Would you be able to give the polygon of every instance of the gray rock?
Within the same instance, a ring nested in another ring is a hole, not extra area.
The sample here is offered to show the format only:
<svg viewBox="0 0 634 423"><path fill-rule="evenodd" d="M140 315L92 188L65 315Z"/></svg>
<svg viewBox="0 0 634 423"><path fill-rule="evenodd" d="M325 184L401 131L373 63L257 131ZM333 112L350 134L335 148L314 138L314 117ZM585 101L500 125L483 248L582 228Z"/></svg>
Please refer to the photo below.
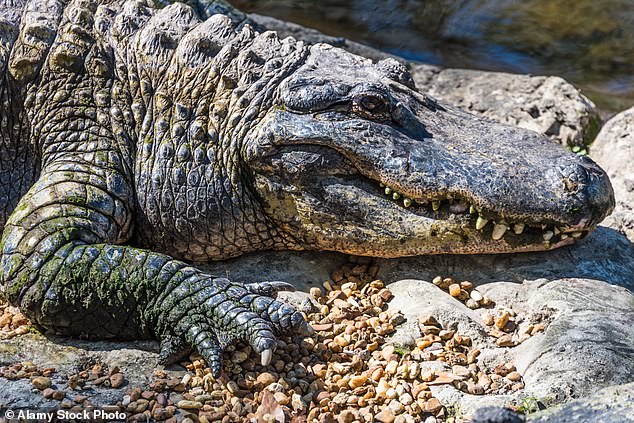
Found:
<svg viewBox="0 0 634 423"><path fill-rule="evenodd" d="M598 391L590 396L567 403L559 407L555 407L533 415L529 416L529 422L534 423L558 423L565 422L588 423L604 422L615 423L629 423L634 422L634 383L627 384L609 387Z"/></svg>
<svg viewBox="0 0 634 423"><path fill-rule="evenodd" d="M606 123L592 145L592 157L610 176L614 190L617 204L614 213L605 220L604 224L624 233L630 240L634 242L634 107L616 115Z"/></svg>
<svg viewBox="0 0 634 423"><path fill-rule="evenodd" d="M469 112L511 125L529 129L545 134L564 145L585 147L593 140L599 128L600 120L594 104L584 96L572 85L560 77L550 76L534 76L460 69L443 69L435 66L414 64L411 71L418 89L432 96L457 106Z"/></svg>

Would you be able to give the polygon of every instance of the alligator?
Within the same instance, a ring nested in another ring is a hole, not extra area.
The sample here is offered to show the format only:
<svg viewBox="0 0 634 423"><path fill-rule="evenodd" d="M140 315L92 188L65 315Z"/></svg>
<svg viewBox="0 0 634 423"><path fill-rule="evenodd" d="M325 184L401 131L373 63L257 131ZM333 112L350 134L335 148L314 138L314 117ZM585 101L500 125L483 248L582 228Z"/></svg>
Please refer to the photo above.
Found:
<svg viewBox="0 0 634 423"><path fill-rule="evenodd" d="M0 280L2 295L47 333L93 339L158 339L161 362L170 363L195 348L219 376L223 349L237 340L249 343L267 365L276 346L276 334L309 334L311 329L299 311L276 298L277 291L293 289L290 284L278 281L244 284L205 273L199 264L263 250L326 250L373 257L540 251L573 244L587 236L614 207L614 195L607 176L591 159L570 153L539 134L478 118L418 92L407 68L394 59L372 61L326 44L308 44L239 22L220 14L208 16L181 2L157 9L143 0L0 0L0 226L2 230Z"/></svg>

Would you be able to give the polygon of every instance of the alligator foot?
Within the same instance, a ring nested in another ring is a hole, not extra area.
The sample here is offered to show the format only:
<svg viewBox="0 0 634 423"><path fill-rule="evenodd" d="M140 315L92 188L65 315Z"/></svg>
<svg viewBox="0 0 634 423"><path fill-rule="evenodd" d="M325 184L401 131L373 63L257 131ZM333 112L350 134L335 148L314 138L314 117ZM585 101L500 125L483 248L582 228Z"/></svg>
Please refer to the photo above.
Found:
<svg viewBox="0 0 634 423"><path fill-rule="evenodd" d="M222 354L225 347L237 341L247 341L255 351L261 354L261 364L266 366L270 363L277 344L275 333L310 335L312 330L301 314L291 306L275 299L278 291L294 291L293 285L283 282L265 282L240 285L223 278L209 278L194 284L184 283L168 294L161 307L167 307L165 327L169 328L162 337L161 348L159 359L164 364L172 363L190 352L193 346L203 356L215 377L219 377L222 369Z"/></svg>

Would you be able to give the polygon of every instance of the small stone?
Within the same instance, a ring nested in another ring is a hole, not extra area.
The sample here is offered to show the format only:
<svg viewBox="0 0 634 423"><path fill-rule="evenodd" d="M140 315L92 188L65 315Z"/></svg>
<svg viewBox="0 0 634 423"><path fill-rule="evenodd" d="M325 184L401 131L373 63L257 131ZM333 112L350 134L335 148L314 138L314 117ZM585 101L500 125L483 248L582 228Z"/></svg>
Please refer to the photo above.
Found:
<svg viewBox="0 0 634 423"><path fill-rule="evenodd" d="M110 386L113 388L117 388L121 387L124 383L125 382L124 375L121 373L114 373L114 374L110 376Z"/></svg>
<svg viewBox="0 0 634 423"><path fill-rule="evenodd" d="M59 401L60 401L64 400L66 396L66 392L61 390L55 390L52 395L52 399Z"/></svg>
<svg viewBox="0 0 634 423"><path fill-rule="evenodd" d="M441 329L435 326L422 326L421 328L420 326L420 330L423 335L434 334L432 335L437 335L439 334Z"/></svg>
<svg viewBox="0 0 634 423"><path fill-rule="evenodd" d="M470 294L471 299L472 299L477 302L479 302L483 300L483 296L482 295L479 291L474 289Z"/></svg>
<svg viewBox="0 0 634 423"><path fill-rule="evenodd" d="M43 397L48 399L52 398L54 393L57 391L51 388L45 388L42 393Z"/></svg>
<svg viewBox="0 0 634 423"><path fill-rule="evenodd" d="M466 367L460 365L456 365L452 367L452 372L456 375L462 377L469 377L471 373L469 369Z"/></svg>
<svg viewBox="0 0 634 423"><path fill-rule="evenodd" d="M360 374L362 375L352 376L349 382L349 384L350 388L354 389L364 385L368 378L366 375Z"/></svg>
<svg viewBox="0 0 634 423"><path fill-rule="evenodd" d="M264 372L259 375L256 380L256 384L265 387L277 381L277 377L271 373L269 372Z"/></svg>
<svg viewBox="0 0 634 423"><path fill-rule="evenodd" d="M236 364L239 364L245 362L248 358L249 357L247 353L243 351L234 351L231 357L231 361Z"/></svg>
<svg viewBox="0 0 634 423"><path fill-rule="evenodd" d="M396 417L395 416L392 411L388 408L385 408L377 414L375 416L375 420L379 422L386 423L392 423L394 422Z"/></svg>
<svg viewBox="0 0 634 423"><path fill-rule="evenodd" d="M471 381L467 381L467 392L473 395L482 395L485 393L485 389L480 385Z"/></svg>
<svg viewBox="0 0 634 423"><path fill-rule="evenodd" d="M39 376L31 380L32 385L39 390L43 391L44 390L51 387L52 383L49 377Z"/></svg>
<svg viewBox="0 0 634 423"><path fill-rule="evenodd" d="M343 410L339 415L337 419L338 423L351 423L355 420L355 416L353 412L350 410Z"/></svg>
<svg viewBox="0 0 634 423"><path fill-rule="evenodd" d="M431 398L425 402L425 411L429 413L434 414L439 411L442 407L442 405L438 399L436 398Z"/></svg>
<svg viewBox="0 0 634 423"><path fill-rule="evenodd" d="M322 292L320 288L318 287L311 287L310 290L310 294L313 298L318 299L322 297Z"/></svg>
<svg viewBox="0 0 634 423"><path fill-rule="evenodd" d="M465 290L470 290L473 288L473 284L471 282L467 281L462 281L464 282L460 282L460 287Z"/></svg>
<svg viewBox="0 0 634 423"><path fill-rule="evenodd" d="M333 326L332 323L329 323L325 324L312 324L311 327L316 331L328 331L332 330Z"/></svg>
<svg viewBox="0 0 634 423"><path fill-rule="evenodd" d="M496 342L496 345L500 347L512 347L516 345L515 341L513 340L512 335L508 334L505 334L498 338Z"/></svg>
<svg viewBox="0 0 634 423"><path fill-rule="evenodd" d="M511 371L506 377L507 379L511 381L516 382L521 380L521 376L519 372L515 371Z"/></svg>
<svg viewBox="0 0 634 423"><path fill-rule="evenodd" d="M306 408L306 404L303 400L301 396L298 394L293 394L291 398L291 405L292 409L298 412L303 412Z"/></svg>
<svg viewBox="0 0 634 423"><path fill-rule="evenodd" d="M479 308L479 303L471 298L469 298L465 303L466 306L470 309L474 310L478 308Z"/></svg>
<svg viewBox="0 0 634 423"><path fill-rule="evenodd" d="M423 315L419 317L418 322L420 326L434 326L438 325L438 322L436 318L432 315Z"/></svg>
<svg viewBox="0 0 634 423"><path fill-rule="evenodd" d="M482 320L484 324L488 326L492 326L495 322L495 318L492 314L487 312L482 315Z"/></svg>
<svg viewBox="0 0 634 423"><path fill-rule="evenodd" d="M203 404L196 401L182 400L177 403L177 407L182 409L189 410L197 410L201 408L202 408Z"/></svg>
<svg viewBox="0 0 634 423"><path fill-rule="evenodd" d="M415 401L409 393L404 393L403 395L399 396L399 400L402 404L407 406L411 404Z"/></svg>
<svg viewBox="0 0 634 423"><path fill-rule="evenodd" d="M504 311L495 321L495 327L500 330L504 329L504 328L507 324L509 322L509 318L510 316L508 312Z"/></svg>
<svg viewBox="0 0 634 423"><path fill-rule="evenodd" d="M446 330L442 329L438 334L439 337L443 340L448 340L452 338L454 336L455 332L456 331L450 330Z"/></svg>
<svg viewBox="0 0 634 423"><path fill-rule="evenodd" d="M453 284L448 287L449 293L452 297L456 297L460 296L461 292L461 289L459 284Z"/></svg>
<svg viewBox="0 0 634 423"><path fill-rule="evenodd" d="M281 405L288 405L290 401L290 400L287 395L283 392L277 392L273 395L275 400Z"/></svg>
<svg viewBox="0 0 634 423"><path fill-rule="evenodd" d="M438 286L442 283L443 279L441 276L436 276L432 281L433 284L437 286Z"/></svg>

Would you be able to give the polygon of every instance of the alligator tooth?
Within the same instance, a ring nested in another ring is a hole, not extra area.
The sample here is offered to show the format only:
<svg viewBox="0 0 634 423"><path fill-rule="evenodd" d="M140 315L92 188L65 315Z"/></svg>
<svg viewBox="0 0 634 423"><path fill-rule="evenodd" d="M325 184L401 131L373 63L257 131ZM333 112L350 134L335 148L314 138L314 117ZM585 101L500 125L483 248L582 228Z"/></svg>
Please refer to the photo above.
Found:
<svg viewBox="0 0 634 423"><path fill-rule="evenodd" d="M562 239L560 240L564 240L568 238L569 236L566 234L561 234L560 238Z"/></svg>
<svg viewBox="0 0 634 423"><path fill-rule="evenodd" d="M261 354L261 365L265 366L269 365L272 359L273 351L273 350L269 348L270 349L265 349Z"/></svg>
<svg viewBox="0 0 634 423"><path fill-rule="evenodd" d="M469 209L469 213L471 214L475 214L477 211L475 207L476 206L471 205Z"/></svg>
<svg viewBox="0 0 634 423"><path fill-rule="evenodd" d="M547 227L547 225L543 224L541 226L542 231L543 229L544 231Z"/></svg>
<svg viewBox="0 0 634 423"><path fill-rule="evenodd" d="M574 232L570 235L574 238L578 238L581 237L582 233L583 232Z"/></svg>
<svg viewBox="0 0 634 423"><path fill-rule="evenodd" d="M501 239L508 228L506 225L502 224L495 224L493 228L492 237L495 241Z"/></svg>
<svg viewBox="0 0 634 423"><path fill-rule="evenodd" d="M521 223L517 223L519 224L515 224L513 228L515 234L519 235L522 234L523 231L525 227L525 224Z"/></svg>
<svg viewBox="0 0 634 423"><path fill-rule="evenodd" d="M476 229L479 230L485 227L485 226L488 222L489 221L481 216L479 216L476 221Z"/></svg>
<svg viewBox="0 0 634 423"><path fill-rule="evenodd" d="M554 234L552 231L545 231L543 234L543 238L545 241L549 241L553 238Z"/></svg>
<svg viewBox="0 0 634 423"><path fill-rule="evenodd" d="M387 187L386 187L384 191L386 195L390 195L392 192L391 188Z"/></svg>
<svg viewBox="0 0 634 423"><path fill-rule="evenodd" d="M386 186L382 183L379 184L381 188L385 187Z"/></svg>
<svg viewBox="0 0 634 423"><path fill-rule="evenodd" d="M559 235L561 232L559 228L557 227L555 227L553 232L554 232L555 235Z"/></svg>
<svg viewBox="0 0 634 423"><path fill-rule="evenodd" d="M394 192L392 196L392 197L394 200L398 200L400 198L400 194L396 192Z"/></svg>
<svg viewBox="0 0 634 423"><path fill-rule="evenodd" d="M410 207L412 203L412 200L409 198L405 198L403 202L405 207Z"/></svg>
<svg viewBox="0 0 634 423"><path fill-rule="evenodd" d="M435 211L439 210L440 206L440 201L433 201L432 204L432 209Z"/></svg>

